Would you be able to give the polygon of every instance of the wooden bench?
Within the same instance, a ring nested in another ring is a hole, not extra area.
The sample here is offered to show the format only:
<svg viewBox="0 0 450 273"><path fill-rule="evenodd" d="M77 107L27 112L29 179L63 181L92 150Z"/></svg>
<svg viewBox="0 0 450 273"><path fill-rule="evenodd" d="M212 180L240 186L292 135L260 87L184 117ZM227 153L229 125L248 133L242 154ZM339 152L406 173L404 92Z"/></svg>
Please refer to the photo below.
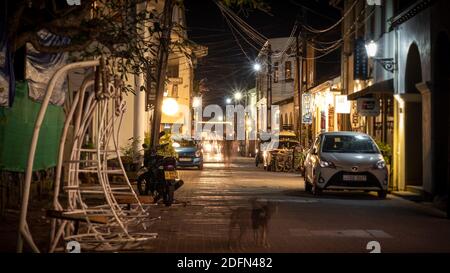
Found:
<svg viewBox="0 0 450 273"><path fill-rule="evenodd" d="M134 204L136 204L136 198L135 200L134 196L126 195L122 195L124 196L118 195L120 196L115 196L116 201L120 204L126 204L129 211L131 209L131 205ZM154 198L151 196L137 196L140 203L143 204L153 204L154 202Z"/></svg>
<svg viewBox="0 0 450 273"><path fill-rule="evenodd" d="M68 211L51 210L47 210L46 213L46 217L64 220L73 221L75 222L75 229L74 233L77 234L79 229L79 223L82 222L86 223L89 219L89 222L99 224L107 224L108 222L108 217L103 215L95 215L87 216L81 213L68 213Z"/></svg>

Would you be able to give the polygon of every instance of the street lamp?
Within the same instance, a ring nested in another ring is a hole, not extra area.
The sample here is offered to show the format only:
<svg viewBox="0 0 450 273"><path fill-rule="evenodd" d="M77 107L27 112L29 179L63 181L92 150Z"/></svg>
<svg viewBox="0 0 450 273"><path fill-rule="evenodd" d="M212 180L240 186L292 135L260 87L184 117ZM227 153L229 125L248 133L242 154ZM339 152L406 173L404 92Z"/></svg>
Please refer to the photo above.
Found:
<svg viewBox="0 0 450 273"><path fill-rule="evenodd" d="M236 101L240 101L242 98L242 93L238 91L238 93L237 91L234 95L234 97Z"/></svg>
<svg viewBox="0 0 450 273"><path fill-rule="evenodd" d="M387 71L393 73L395 70L395 63L393 58L376 58L375 56L377 55L378 47L377 43L372 40L367 44L365 45L367 54L367 56L382 65L383 68Z"/></svg>
<svg viewBox="0 0 450 273"><path fill-rule="evenodd" d="M368 57L371 58L375 57L377 53L378 47L378 46L372 39L369 43L365 45Z"/></svg>
<svg viewBox="0 0 450 273"><path fill-rule="evenodd" d="M226 102L227 104L231 104L232 100L231 98L226 98Z"/></svg>
<svg viewBox="0 0 450 273"><path fill-rule="evenodd" d="M163 100L162 108L162 112L167 115L170 116L174 116L178 113L179 109L179 106L177 101L173 98L167 98Z"/></svg>
<svg viewBox="0 0 450 273"><path fill-rule="evenodd" d="M261 65L259 63L255 63L253 66L253 69L258 72L259 71L261 70Z"/></svg>

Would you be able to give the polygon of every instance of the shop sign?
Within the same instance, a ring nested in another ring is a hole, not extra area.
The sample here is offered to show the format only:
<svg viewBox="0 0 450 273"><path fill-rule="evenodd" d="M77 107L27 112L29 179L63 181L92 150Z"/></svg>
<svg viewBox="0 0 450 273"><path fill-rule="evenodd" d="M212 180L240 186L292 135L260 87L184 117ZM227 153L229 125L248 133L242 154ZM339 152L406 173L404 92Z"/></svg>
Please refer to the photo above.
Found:
<svg viewBox="0 0 450 273"><path fill-rule="evenodd" d="M345 95L337 95L336 98L336 105L335 103L336 109L336 113L341 114L350 114L351 106L350 101L347 100L347 96Z"/></svg>
<svg viewBox="0 0 450 273"><path fill-rule="evenodd" d="M312 122L312 111L311 113L312 108L312 104L311 95L309 94L303 94L302 97L302 123L305 124L311 124Z"/></svg>
<svg viewBox="0 0 450 273"><path fill-rule="evenodd" d="M353 130L355 130L359 128L359 126L360 120L359 115L357 111L357 107L355 102L353 102L351 106L351 125Z"/></svg>
<svg viewBox="0 0 450 273"><path fill-rule="evenodd" d="M326 113L325 111L321 111L320 114L321 114L320 119L320 126L321 132L325 132L326 130L325 131L326 127Z"/></svg>
<svg viewBox="0 0 450 273"><path fill-rule="evenodd" d="M328 131L334 131L334 114L335 110L334 107L330 106L329 105L328 114Z"/></svg>
<svg viewBox="0 0 450 273"><path fill-rule="evenodd" d="M357 80L367 80L368 76L368 57L366 51L365 44L365 40L362 38L358 38L355 42L354 57L355 55L354 62L354 79Z"/></svg>
<svg viewBox="0 0 450 273"><path fill-rule="evenodd" d="M358 113L362 116L378 116L380 113L380 105L378 100L374 98L361 98L357 99L357 107Z"/></svg>

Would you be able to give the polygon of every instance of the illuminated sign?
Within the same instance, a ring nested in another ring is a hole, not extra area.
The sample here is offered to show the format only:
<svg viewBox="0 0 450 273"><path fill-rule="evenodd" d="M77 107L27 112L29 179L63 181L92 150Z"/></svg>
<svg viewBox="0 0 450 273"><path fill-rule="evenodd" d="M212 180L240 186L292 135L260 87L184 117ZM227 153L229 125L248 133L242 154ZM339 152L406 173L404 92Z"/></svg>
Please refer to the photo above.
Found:
<svg viewBox="0 0 450 273"><path fill-rule="evenodd" d="M311 113L312 106L311 95L309 94L303 94L302 97L302 123L305 124L311 124L312 122L312 111Z"/></svg>
<svg viewBox="0 0 450 273"><path fill-rule="evenodd" d="M336 109L336 113L341 114L350 114L351 106L351 105L350 101L347 100L347 96L345 95L337 95L336 98L336 103L335 105Z"/></svg>
<svg viewBox="0 0 450 273"><path fill-rule="evenodd" d="M67 4L71 6L76 5L78 6L81 5L81 0L66 0Z"/></svg>
<svg viewBox="0 0 450 273"><path fill-rule="evenodd" d="M367 0L367 5L371 6L375 5L376 6L381 6L381 0Z"/></svg>
<svg viewBox="0 0 450 273"><path fill-rule="evenodd" d="M380 113L380 105L378 100L374 98L361 98L357 99L357 107L358 113L362 116L378 116Z"/></svg>

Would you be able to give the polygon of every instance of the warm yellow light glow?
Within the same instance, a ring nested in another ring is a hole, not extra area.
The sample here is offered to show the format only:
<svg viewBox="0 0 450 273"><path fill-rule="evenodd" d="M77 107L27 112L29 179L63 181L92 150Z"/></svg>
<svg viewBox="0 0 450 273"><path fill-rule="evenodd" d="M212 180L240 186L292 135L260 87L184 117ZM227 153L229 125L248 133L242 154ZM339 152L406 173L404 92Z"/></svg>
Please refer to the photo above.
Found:
<svg viewBox="0 0 450 273"><path fill-rule="evenodd" d="M242 93L240 92L236 92L234 95L235 100L238 101L242 99Z"/></svg>
<svg viewBox="0 0 450 273"><path fill-rule="evenodd" d="M194 97L193 100L192 106L195 108L200 107L202 103L202 98L200 97Z"/></svg>
<svg viewBox="0 0 450 273"><path fill-rule="evenodd" d="M181 147L180 146L180 144L176 142L175 141L172 145L172 147L177 148Z"/></svg>
<svg viewBox="0 0 450 273"><path fill-rule="evenodd" d="M209 152L208 153L212 151L212 144L208 143L207 142L204 146L205 152Z"/></svg>
<svg viewBox="0 0 450 273"><path fill-rule="evenodd" d="M165 98L163 101L162 109L163 113L169 116L173 116L177 114L179 110L179 106L176 100L172 98Z"/></svg>

